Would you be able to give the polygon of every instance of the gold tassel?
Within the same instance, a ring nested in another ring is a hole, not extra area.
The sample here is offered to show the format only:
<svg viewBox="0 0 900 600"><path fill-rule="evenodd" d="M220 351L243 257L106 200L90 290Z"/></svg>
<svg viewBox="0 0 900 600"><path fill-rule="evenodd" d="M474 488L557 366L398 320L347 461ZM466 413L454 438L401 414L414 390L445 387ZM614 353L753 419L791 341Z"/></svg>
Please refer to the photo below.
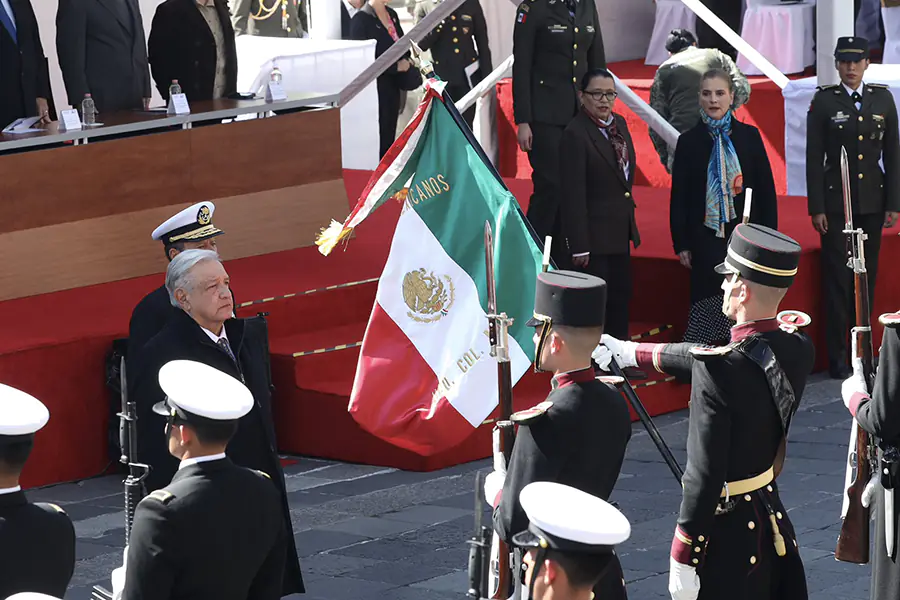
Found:
<svg viewBox="0 0 900 600"><path fill-rule="evenodd" d="M774 543L777 555L780 557L786 556L786 549L784 539L780 532L775 515L769 514L773 531Z"/></svg>
<svg viewBox="0 0 900 600"><path fill-rule="evenodd" d="M330 225L326 228L323 228L314 243L319 247L319 252L327 257L337 244L351 234L352 229L344 227L343 223L332 220Z"/></svg>

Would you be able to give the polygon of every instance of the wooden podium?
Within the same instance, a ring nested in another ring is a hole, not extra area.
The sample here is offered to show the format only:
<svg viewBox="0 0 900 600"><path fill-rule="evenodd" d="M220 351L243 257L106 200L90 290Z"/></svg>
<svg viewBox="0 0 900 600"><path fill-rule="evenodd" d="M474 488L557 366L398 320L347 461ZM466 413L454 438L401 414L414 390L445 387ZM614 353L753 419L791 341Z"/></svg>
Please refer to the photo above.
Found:
<svg viewBox="0 0 900 600"><path fill-rule="evenodd" d="M178 116L146 112L99 115L104 126L61 134L54 122L41 134L0 135L0 252L0 301L164 272L167 263L160 243L151 241L151 231L179 210L202 200L216 203L215 224L227 234L220 253L225 260L309 246L320 228L332 218L343 218L348 210L342 172L340 118L336 95L305 95L278 102L220 100L194 104L190 115ZM234 119L243 115L269 118Z"/></svg>

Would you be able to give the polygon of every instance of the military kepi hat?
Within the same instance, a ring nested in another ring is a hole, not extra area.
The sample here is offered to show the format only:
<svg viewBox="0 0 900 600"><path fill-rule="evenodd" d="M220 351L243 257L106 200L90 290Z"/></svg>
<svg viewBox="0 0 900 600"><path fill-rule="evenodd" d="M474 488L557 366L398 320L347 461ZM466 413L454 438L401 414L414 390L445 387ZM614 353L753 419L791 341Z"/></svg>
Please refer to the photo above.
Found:
<svg viewBox="0 0 900 600"><path fill-rule="evenodd" d="M512 540L514 545L523 548L539 548L586 554L611 554L615 546L629 539L631 530L629 521L617 508L597 497L572 487L554 482L532 482L522 490L519 497L521 505L529 520L528 529L515 535Z"/></svg>
<svg viewBox="0 0 900 600"><path fill-rule="evenodd" d="M791 238L773 229L757 224L738 224L731 237L724 262L715 267L715 271L722 275L733 273L738 275L744 280L775 288L786 288L791 285L798 270L801 248L798 243Z"/></svg>
<svg viewBox="0 0 900 600"><path fill-rule="evenodd" d="M200 202L181 211L166 221L154 230L152 234L152 239L161 241L167 246L179 242L190 241L197 242L223 234L212 222L212 218L215 211L215 205L211 202Z"/></svg>
<svg viewBox="0 0 900 600"><path fill-rule="evenodd" d="M39 430L45 426L49 419L49 411L43 403L29 394L15 388L0 383L0 445L23 441L30 438Z"/></svg>
<svg viewBox="0 0 900 600"><path fill-rule="evenodd" d="M543 324L577 327L601 327L604 323L607 292L607 285L603 279L588 274L572 271L559 270L539 273L535 293L534 317L527 322L527 327L537 327Z"/></svg>
<svg viewBox="0 0 900 600"><path fill-rule="evenodd" d="M855 36L851 37L841 37L837 40L834 52L835 59L839 61L850 61L854 62L869 58L869 44L867 39L860 37Z"/></svg>
<svg viewBox="0 0 900 600"><path fill-rule="evenodd" d="M186 360L175 360L167 363L160 369L158 377L160 386L166 395L166 399L152 406L155 413L168 417L175 417L185 422L198 424L207 421L230 421L239 419L250 412L254 402L251 392L242 382L227 374L203 363Z"/></svg>

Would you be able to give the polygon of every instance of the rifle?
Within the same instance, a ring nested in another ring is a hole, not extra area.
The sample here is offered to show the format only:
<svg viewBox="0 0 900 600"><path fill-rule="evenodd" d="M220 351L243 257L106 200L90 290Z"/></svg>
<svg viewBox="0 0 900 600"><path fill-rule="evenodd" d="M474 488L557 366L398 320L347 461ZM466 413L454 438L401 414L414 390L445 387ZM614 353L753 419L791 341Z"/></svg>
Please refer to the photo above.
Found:
<svg viewBox="0 0 900 600"><path fill-rule="evenodd" d="M513 322L506 314L497 312L496 284L494 275L493 240L490 223L486 221L484 235L488 299L487 314L489 327L488 331L491 347L490 355L497 360L499 403L499 415L493 431L494 461L494 469L504 473L510 460L515 437L514 423L510 419L513 406L511 368L508 341L508 326ZM506 600L509 596L509 589L512 572L509 546L494 533L492 545L488 597L495 600Z"/></svg>
<svg viewBox="0 0 900 600"><path fill-rule="evenodd" d="M842 524L835 552L835 560L865 565L869 560L869 533L870 510L861 504L861 496L873 473L877 474L877 450L871 436L859 426L854 417L851 433L845 479L845 491L842 509ZM855 229L853 223L848 161L846 150L841 148L841 168L845 218L844 234L848 236L848 267L853 270L855 297L856 322L851 331L852 360L861 362L867 389L871 392L874 381L874 367L870 307L864 246L867 236L862 229Z"/></svg>
<svg viewBox="0 0 900 600"><path fill-rule="evenodd" d="M137 417L135 403L128 398L127 377L125 360L123 356L120 363L121 411L117 415L120 419L120 446L121 450L120 463L127 465L129 472L124 482L125 508L125 532L126 548L129 544L136 506L143 497L143 482L149 473L150 467L144 464L135 462L137 451L137 436L136 425ZM98 585L93 587L91 598L95 600L112 600L114 594Z"/></svg>
<svg viewBox="0 0 900 600"><path fill-rule="evenodd" d="M479 470L476 474L475 487L475 524L474 535L467 543L469 547L469 560L468 564L469 586L467 596L476 600L483 600L487 597L488 589L488 561L491 545L491 529L482 523L485 498L483 489L484 481L483 473Z"/></svg>

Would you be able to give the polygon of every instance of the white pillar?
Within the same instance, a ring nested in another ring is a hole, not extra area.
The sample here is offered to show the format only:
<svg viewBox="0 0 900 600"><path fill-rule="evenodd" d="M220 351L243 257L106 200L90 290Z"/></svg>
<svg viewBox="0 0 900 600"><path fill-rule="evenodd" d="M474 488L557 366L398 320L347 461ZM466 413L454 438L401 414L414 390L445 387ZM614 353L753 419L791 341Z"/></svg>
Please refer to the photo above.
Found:
<svg viewBox="0 0 900 600"><path fill-rule="evenodd" d="M853 18L854 7L851 0L818 0L816 9L817 15L817 48L816 52L817 84L821 86L839 83L839 77L834 65L834 48L838 37L853 36L855 32Z"/></svg>
<svg viewBox="0 0 900 600"><path fill-rule="evenodd" d="M310 30L309 34L312 39L341 39L341 3L337 1L329 1L317 0L309 2L309 26Z"/></svg>

